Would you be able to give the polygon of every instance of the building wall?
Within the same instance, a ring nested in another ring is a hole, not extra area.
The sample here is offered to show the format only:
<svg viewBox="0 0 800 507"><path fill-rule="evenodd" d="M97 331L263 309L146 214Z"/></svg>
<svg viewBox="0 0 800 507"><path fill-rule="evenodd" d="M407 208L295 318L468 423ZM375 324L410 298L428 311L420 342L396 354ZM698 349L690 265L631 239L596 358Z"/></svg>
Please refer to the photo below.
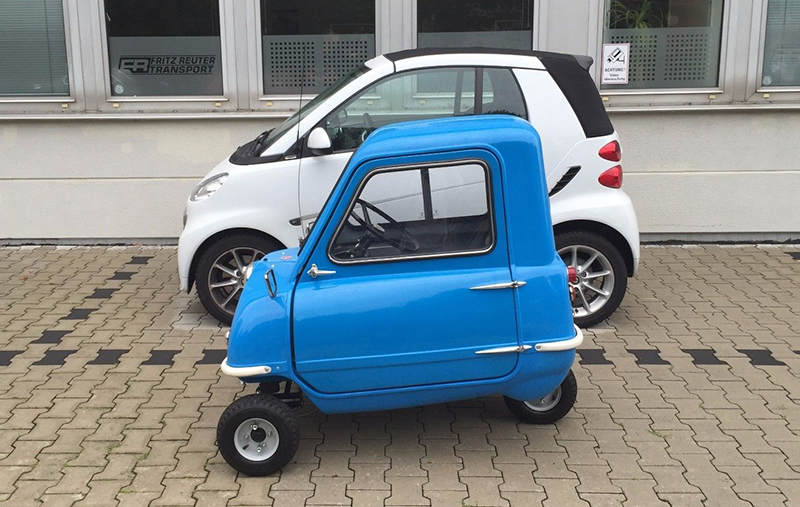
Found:
<svg viewBox="0 0 800 507"><path fill-rule="evenodd" d="M221 0L227 97L194 102L116 101L107 96L108 83L103 61L102 0L65 0L72 89L71 103L55 99L48 102L0 101L0 242L51 240L78 241L174 241L180 233L183 207L192 186L238 146L278 123L297 103L297 97L260 97L258 0ZM758 73L766 0L723 0L725 13L719 90L677 90L673 93L602 93L623 144L624 189L634 201L644 238L745 239L800 239L800 220L793 189L800 188L800 167L795 156L800 138L800 89L769 93L759 92ZM534 0L533 48L588 55L598 58L602 46L603 0ZM416 0L376 0L376 52L403 50L416 45ZM598 64L591 71L599 80Z"/></svg>
<svg viewBox="0 0 800 507"><path fill-rule="evenodd" d="M182 213L187 195L203 176L241 144L276 124L276 120L245 118L178 120L49 120L0 122L0 237L18 239L126 240L173 239L180 234ZM732 239L800 237L800 214L796 212L796 189L800 187L800 166L796 158L800 116L792 111L702 111L698 112L633 112L612 114L612 119L621 137L625 172L624 189L634 201L642 232L664 240L690 233L710 238L723 233Z"/></svg>

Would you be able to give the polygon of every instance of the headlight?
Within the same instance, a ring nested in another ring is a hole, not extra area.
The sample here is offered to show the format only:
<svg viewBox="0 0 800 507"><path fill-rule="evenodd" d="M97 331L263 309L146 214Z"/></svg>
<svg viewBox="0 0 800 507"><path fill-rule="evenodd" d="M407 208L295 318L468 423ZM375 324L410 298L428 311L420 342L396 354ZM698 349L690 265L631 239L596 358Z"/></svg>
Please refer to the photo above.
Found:
<svg viewBox="0 0 800 507"><path fill-rule="evenodd" d="M215 193L224 183L228 177L228 173L221 173L210 178L200 183L193 191L190 198L191 201L198 201L206 199Z"/></svg>
<svg viewBox="0 0 800 507"><path fill-rule="evenodd" d="M251 264L246 267L245 267L243 275L244 281L247 282L252 273L253 269L253 265Z"/></svg>

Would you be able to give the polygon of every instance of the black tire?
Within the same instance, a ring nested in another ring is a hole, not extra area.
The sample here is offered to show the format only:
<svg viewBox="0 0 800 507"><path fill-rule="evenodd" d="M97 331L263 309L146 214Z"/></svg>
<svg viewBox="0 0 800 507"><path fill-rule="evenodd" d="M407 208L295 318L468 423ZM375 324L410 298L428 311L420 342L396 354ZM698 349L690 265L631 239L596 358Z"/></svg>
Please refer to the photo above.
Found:
<svg viewBox="0 0 800 507"><path fill-rule="evenodd" d="M565 416L572 408L577 398L577 382L571 369L566 377L562 382L559 387L561 391L560 399L552 408L543 411L535 410L526 404L525 401L516 400L508 397L504 397L507 406L518 418L524 422L534 424L551 424L556 422Z"/></svg>
<svg viewBox="0 0 800 507"><path fill-rule="evenodd" d="M210 277L213 265L221 255L235 248L256 250L264 254L281 249L282 245L266 237L253 233L236 233L219 238L205 248L200 254L196 266L194 278L197 292L202 303L208 312L221 322L230 325L232 321L238 297L223 308L220 303L216 301L212 293Z"/></svg>
<svg viewBox="0 0 800 507"><path fill-rule="evenodd" d="M280 470L291 461L297 450L299 443L299 427L294 414L284 403L272 395L260 394L253 394L241 398L233 402L223 413L219 420L217 428L217 444L224 459L231 467L244 474L251 476L265 476ZM279 441L277 449L271 457L262 461L254 461L242 455L235 444L235 434L238 427L244 422L252 418L258 418L266 420L274 426L278 433Z"/></svg>
<svg viewBox="0 0 800 507"><path fill-rule="evenodd" d="M564 249L571 246L586 247L593 249L601 253L607 260L611 267L614 279L610 295L605 303L600 308L586 315L575 315L574 320L579 327L591 327L601 322L610 316L619 306L624 298L627 287L628 273L623 255L609 240L598 234L586 231L571 231L555 235L556 249L560 252ZM573 306L583 303L578 294L573 302Z"/></svg>

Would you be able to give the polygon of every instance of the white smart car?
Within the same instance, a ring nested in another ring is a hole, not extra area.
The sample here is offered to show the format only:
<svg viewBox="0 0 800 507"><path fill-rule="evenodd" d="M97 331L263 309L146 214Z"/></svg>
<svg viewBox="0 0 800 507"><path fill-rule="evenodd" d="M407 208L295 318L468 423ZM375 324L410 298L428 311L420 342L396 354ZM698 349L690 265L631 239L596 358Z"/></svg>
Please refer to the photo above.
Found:
<svg viewBox="0 0 800 507"><path fill-rule="evenodd" d="M221 163L194 189L188 201L178 252L181 289L189 291L194 284L202 302L212 315L230 324L243 286L245 268L268 252L297 245L307 232L353 152L376 128L396 122L461 115L508 114L528 119L541 136L557 248L566 264L575 266L579 276L576 283L575 318L579 326L590 326L606 318L618 307L626 292L627 278L636 274L639 256L639 235L635 212L628 196L620 189L622 178L620 143L589 73L592 58L544 52L467 48L406 50L373 58L322 93L277 127L239 148L231 157ZM449 183L439 182L445 190Z"/></svg>

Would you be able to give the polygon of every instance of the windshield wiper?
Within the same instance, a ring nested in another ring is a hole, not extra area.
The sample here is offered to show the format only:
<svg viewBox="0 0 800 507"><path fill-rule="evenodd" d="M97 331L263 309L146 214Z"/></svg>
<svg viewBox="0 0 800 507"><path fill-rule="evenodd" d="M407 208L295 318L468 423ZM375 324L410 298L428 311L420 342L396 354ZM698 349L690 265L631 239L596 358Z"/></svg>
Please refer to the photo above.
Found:
<svg viewBox="0 0 800 507"><path fill-rule="evenodd" d="M261 133L254 141L251 147L243 156L250 157L256 157L261 148L263 143L269 135L274 129L270 129Z"/></svg>

